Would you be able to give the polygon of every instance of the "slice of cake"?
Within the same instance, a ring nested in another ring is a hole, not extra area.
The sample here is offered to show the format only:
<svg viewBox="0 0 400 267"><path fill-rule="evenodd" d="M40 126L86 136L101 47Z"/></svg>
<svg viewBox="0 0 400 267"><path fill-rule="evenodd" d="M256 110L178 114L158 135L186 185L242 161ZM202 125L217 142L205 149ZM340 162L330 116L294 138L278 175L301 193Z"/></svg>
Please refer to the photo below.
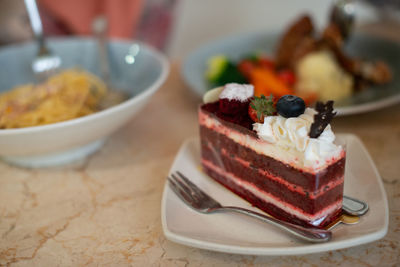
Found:
<svg viewBox="0 0 400 267"><path fill-rule="evenodd" d="M249 202L274 217L294 223L307 226L324 227L337 218L341 212L344 180L345 152L342 146L335 144L335 136L329 123L334 114L331 101L326 105L318 103L316 109L306 108L302 99L294 96L285 96L274 103L272 97L253 97L253 89L251 85L228 84L224 87L216 89L205 96L205 102L199 109L202 167L209 176Z"/></svg>

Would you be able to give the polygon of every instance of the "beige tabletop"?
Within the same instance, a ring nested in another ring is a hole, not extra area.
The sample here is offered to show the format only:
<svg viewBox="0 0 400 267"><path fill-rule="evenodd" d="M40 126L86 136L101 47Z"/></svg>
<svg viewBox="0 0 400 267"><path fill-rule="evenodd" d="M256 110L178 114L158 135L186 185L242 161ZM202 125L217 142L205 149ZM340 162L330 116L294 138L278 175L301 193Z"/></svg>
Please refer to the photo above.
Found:
<svg viewBox="0 0 400 267"><path fill-rule="evenodd" d="M166 176L180 146L186 138L198 135L197 108L199 101L182 82L177 64L173 64L169 79L142 112L127 125L112 136L101 150L84 162L63 168L34 170L17 168L0 162L0 266L93 266L97 265L134 266L253 266L261 265L284 266L399 266L400 260L400 105L360 115L336 118L333 123L334 132L350 132L359 136L371 154L382 176L388 197L390 212L389 231L384 239L369 244L337 251L300 256L247 256L218 253L180 245L167 240L163 235L160 216L161 198Z"/></svg>

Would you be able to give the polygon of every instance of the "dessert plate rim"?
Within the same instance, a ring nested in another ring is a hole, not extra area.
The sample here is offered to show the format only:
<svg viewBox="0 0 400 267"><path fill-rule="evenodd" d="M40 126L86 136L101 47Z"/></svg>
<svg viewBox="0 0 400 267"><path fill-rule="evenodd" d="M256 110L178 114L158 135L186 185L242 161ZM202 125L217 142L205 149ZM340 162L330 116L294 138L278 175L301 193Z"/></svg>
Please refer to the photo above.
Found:
<svg viewBox="0 0 400 267"><path fill-rule="evenodd" d="M171 208L179 210L189 216L198 216L199 214L185 205L178 198L169 187L166 181L164 188L161 206L161 215L162 227L164 234L168 240L181 244L189 246L208 250L235 254L254 255L297 255L314 253L334 250L356 246L372 242L380 239L384 237L388 231L389 217L388 202L381 178L371 157L359 138L352 134L338 134L337 137L352 141L360 152L365 155L370 166L373 170L372 176L376 182L375 188L382 196L381 200L383 206L378 209L372 209L361 219L365 220L378 217L380 227L372 230L362 229L362 221L356 225L341 225L333 229L333 239L327 243L317 244L306 243L285 237L289 241L278 246L267 246L268 241L265 241L266 246L254 245L242 245L230 242L228 237L225 242L205 240L200 236L195 235L197 230L195 225L191 226L185 231L181 231L174 229L174 221L168 213ZM200 153L199 142L199 137L193 137L185 140L180 148L170 169L169 173L182 169L183 164L190 162L197 167L191 168L193 172L198 172L200 176L208 177L200 169L200 162L196 162L194 158L186 157L185 154L189 151ZM366 233L351 237L337 240L335 238L335 232L338 234L339 227L357 227L359 228ZM236 218L226 212L218 216L227 216L225 220L233 220ZM266 231L274 231L275 227L267 225ZM210 187L223 187L213 181ZM211 214L200 214L200 216L216 216ZM234 194L223 188L227 194ZM375 216L377 212L381 212L380 216ZM351 195L352 191L350 190L346 195ZM345 181L345 191L348 189ZM205 227L214 227L210 224ZM352 190L356 190L354 184ZM251 218L245 218L245 219L252 220ZM185 218L179 218L185 220Z"/></svg>

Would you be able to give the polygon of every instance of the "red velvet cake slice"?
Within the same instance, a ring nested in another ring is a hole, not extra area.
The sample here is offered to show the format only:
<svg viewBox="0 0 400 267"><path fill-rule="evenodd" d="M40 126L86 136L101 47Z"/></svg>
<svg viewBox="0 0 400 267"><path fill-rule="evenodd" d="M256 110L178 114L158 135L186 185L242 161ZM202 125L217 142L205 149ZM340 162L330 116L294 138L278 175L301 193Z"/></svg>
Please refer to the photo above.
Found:
<svg viewBox="0 0 400 267"><path fill-rule="evenodd" d="M290 106L291 101L278 101L277 105L278 113L283 115L267 115L258 113L259 122L254 122L249 115L248 109L256 108L255 99L259 101L269 101L265 98L253 98L253 89L251 85L228 84L222 89L217 89L212 93L219 95L219 99L209 100L199 108L199 115L202 161L203 169L209 176L249 202L274 217L294 223L307 226L323 227L327 225L341 214L344 180L345 152L342 146L334 144L335 137L328 122L325 120L330 114L323 113L324 105L320 104L318 112L311 108L296 110L294 116L285 111L285 102ZM315 118L322 118L322 123L313 122Z"/></svg>

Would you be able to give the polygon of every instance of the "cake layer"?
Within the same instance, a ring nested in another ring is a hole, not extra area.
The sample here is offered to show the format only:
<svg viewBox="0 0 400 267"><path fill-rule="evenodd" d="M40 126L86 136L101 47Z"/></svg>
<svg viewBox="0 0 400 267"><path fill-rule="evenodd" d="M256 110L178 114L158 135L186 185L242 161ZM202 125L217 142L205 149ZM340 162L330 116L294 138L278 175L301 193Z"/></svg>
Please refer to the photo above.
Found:
<svg viewBox="0 0 400 267"><path fill-rule="evenodd" d="M255 169L266 170L270 171L270 176L280 177L292 185L292 187L301 187L305 192L314 193L322 190L334 180L344 176L345 158L340 159L329 166L325 169L315 174L309 173L295 168L287 164L285 164L271 157L258 153L228 137L224 134L214 131L214 130L204 126L200 126L200 134L202 141L202 146L208 146L208 143L211 143L215 151L210 152L215 158L223 148L230 155L239 158L245 162L251 162L251 167ZM248 140L254 137L247 137Z"/></svg>
<svg viewBox="0 0 400 267"><path fill-rule="evenodd" d="M223 150L217 156L211 147L213 145L202 145L202 158L211 164L227 172L231 173L260 189L266 191L273 196L281 200L310 214L314 214L322 210L327 206L342 199L343 185L343 175L336 178L319 190L313 191L308 191L299 186L296 186L287 182L281 177L272 175L263 169L255 168L248 163L235 156L228 156Z"/></svg>
<svg viewBox="0 0 400 267"><path fill-rule="evenodd" d="M275 198L266 192L259 190L248 183L239 179L235 175L228 173L221 169L215 168L203 161L203 167L206 173L215 180L230 190L260 209L273 216L276 218L301 225L308 226L323 227L330 224L333 221L341 214L342 200L337 201L316 214L309 214L297 208L287 204Z"/></svg>
<svg viewBox="0 0 400 267"><path fill-rule="evenodd" d="M206 147L202 146L202 154L203 158L212 164L230 173L234 173L238 177L245 177L246 181L252 184L256 187L269 192L270 194L279 198L283 201L301 209L309 213L313 214L318 212L328 205L342 198L343 186L343 176L338 177L323 187L323 189L309 192L298 186L289 183L281 177L271 175L270 173L262 169L252 167L235 156L235 157L228 156L223 152L216 158L209 146Z"/></svg>

